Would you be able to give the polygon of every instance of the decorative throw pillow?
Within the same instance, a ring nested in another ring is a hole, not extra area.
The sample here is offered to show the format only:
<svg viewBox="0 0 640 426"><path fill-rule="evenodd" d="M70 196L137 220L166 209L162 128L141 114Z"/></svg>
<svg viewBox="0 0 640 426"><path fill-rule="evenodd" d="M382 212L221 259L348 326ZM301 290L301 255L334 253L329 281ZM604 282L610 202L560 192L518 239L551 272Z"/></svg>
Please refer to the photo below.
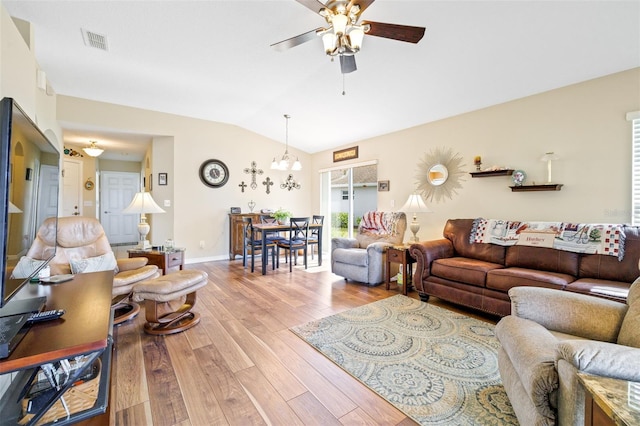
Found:
<svg viewBox="0 0 640 426"><path fill-rule="evenodd" d="M624 317L618 337L617 343L622 345L640 348L640 278L637 278L630 288L627 299L627 303L629 307Z"/></svg>
<svg viewBox="0 0 640 426"><path fill-rule="evenodd" d="M89 258L70 260L72 274L95 272L101 271L116 270L117 264L114 254L111 252L100 256Z"/></svg>
<svg viewBox="0 0 640 426"><path fill-rule="evenodd" d="M38 260L25 256L20 258L18 263L13 270L11 277L16 279L29 277L33 272L42 266L47 262L43 260Z"/></svg>

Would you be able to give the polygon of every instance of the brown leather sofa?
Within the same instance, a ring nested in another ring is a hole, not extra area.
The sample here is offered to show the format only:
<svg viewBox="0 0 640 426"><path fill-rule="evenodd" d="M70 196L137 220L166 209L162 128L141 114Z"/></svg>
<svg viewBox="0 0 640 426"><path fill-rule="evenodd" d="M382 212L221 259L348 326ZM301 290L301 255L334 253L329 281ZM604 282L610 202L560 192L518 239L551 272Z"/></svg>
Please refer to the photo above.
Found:
<svg viewBox="0 0 640 426"><path fill-rule="evenodd" d="M443 231L443 239L415 243L410 246L410 254L416 259L417 269L413 283L422 300L426 301L431 296L500 316L511 314L511 305L508 293L510 288L518 286L544 287L596 296L625 303L630 285L639 277L638 262L640 255L640 227L624 226L625 242L625 253L621 262L617 257L597 254L585 254L546 248L514 245L506 247L494 244L471 244L469 239L474 219L452 219L447 221Z"/></svg>

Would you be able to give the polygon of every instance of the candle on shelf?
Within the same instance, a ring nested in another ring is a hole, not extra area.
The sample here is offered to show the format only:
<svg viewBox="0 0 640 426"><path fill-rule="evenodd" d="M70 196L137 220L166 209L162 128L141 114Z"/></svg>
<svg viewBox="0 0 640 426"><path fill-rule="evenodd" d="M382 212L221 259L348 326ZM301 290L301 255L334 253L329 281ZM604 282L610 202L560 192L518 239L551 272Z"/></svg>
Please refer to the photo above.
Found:
<svg viewBox="0 0 640 426"><path fill-rule="evenodd" d="M475 156L474 161L475 166L476 164L476 170L479 171L481 170L481 156Z"/></svg>

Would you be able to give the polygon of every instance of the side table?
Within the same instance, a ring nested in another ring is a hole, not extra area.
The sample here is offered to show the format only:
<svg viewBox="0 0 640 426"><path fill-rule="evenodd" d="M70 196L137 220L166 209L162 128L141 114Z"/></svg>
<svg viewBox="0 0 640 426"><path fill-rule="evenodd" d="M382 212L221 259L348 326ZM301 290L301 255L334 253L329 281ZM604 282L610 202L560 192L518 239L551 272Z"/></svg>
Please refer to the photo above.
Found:
<svg viewBox="0 0 640 426"><path fill-rule="evenodd" d="M640 383L597 376L579 372L578 379L585 390L585 425L596 426L617 425L628 426L640 424Z"/></svg>
<svg viewBox="0 0 640 426"><path fill-rule="evenodd" d="M415 259L409 254L409 246L394 246L387 249L387 255L386 268L387 272L386 289L390 289L391 278L390 269L391 263L396 263L401 264L403 279L403 294L407 296L409 287L412 283L412 279L413 271L412 264L415 263Z"/></svg>
<svg viewBox="0 0 640 426"><path fill-rule="evenodd" d="M181 248L176 248L171 251L143 250L135 249L127 250L129 258L138 257L145 257L149 260L147 264L158 266L162 271L165 276L171 268L177 267L182 271L184 264L184 255L185 249Z"/></svg>

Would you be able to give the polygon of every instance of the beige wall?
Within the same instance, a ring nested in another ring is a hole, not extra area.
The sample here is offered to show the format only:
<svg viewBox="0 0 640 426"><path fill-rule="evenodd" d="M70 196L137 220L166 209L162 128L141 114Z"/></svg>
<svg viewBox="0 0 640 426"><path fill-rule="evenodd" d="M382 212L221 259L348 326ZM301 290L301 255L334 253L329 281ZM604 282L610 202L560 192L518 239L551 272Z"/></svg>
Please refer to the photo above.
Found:
<svg viewBox="0 0 640 426"><path fill-rule="evenodd" d="M631 123L626 120L625 113L640 110L640 69L634 69L420 126L348 145L359 145L359 160L378 159L378 179L390 181L390 192L378 192L378 209L393 210L402 206L415 186L418 163L435 147L449 147L463 156L466 172L474 171L473 159L477 154L482 157L484 167L495 165L524 170L528 177L526 183L544 183L546 179L546 163L538 160L546 151L553 151L561 158L553 163L553 181L564 184L560 192L510 192L510 177L473 178L467 173L458 194L446 202L430 204L433 213L418 214L418 219L422 226L419 235L423 239L440 237L444 223L449 218L478 217L533 220L550 220L618 223L631 221ZM332 166L332 149L313 156L313 171ZM319 175L313 173L313 210L319 209Z"/></svg>
<svg viewBox="0 0 640 426"><path fill-rule="evenodd" d="M290 153L299 157L304 167L302 171L292 173L301 184L301 190L288 191L278 186L287 178L287 173L269 169L273 157L284 153L284 145L236 126L64 96L58 96L57 112L59 120L107 129L118 132L128 132L150 135L153 139L153 147L151 151L151 169L146 172L147 177L151 172L154 181L152 195L162 207L166 199L171 205L165 214L152 215L151 241L153 245L162 244L166 238L173 238L177 245L187 248L186 257L188 262L228 258L228 213L231 206L240 206L244 212L248 211L248 204L252 199L256 204L255 211L265 208L276 209L282 207L301 215L311 215L311 155L290 148ZM198 171L201 164L208 159L219 159L228 166L230 173L229 182L221 188L209 188L200 181ZM258 167L264 174L257 176L257 186L255 190L248 187L242 192L238 185L243 181L249 186L252 177L243 170L250 167L252 161L256 161ZM168 186L162 187L157 186L157 175L160 171L168 173ZM266 194L265 187L262 183L267 176L274 182L270 194ZM200 247L200 241L204 241L204 248Z"/></svg>

